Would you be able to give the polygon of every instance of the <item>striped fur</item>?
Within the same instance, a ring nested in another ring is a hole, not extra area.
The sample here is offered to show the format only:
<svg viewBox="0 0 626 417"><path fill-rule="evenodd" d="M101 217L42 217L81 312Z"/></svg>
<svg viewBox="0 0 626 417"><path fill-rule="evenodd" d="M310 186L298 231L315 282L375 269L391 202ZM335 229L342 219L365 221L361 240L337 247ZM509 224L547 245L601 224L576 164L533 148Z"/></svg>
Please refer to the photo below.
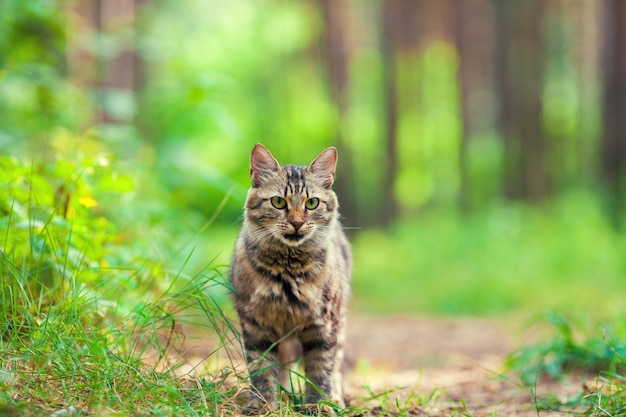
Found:
<svg viewBox="0 0 626 417"><path fill-rule="evenodd" d="M276 409L279 372L296 350L293 346L300 345L306 377L328 397L343 406L340 368L343 360L344 333L351 269L351 250L339 221L337 197L331 189L334 177L337 154L335 147L325 150L307 167L288 165L281 167L266 148L257 143L251 154L251 172L252 184L246 199L243 225L236 243L229 276L233 289L234 304L239 316L249 372L255 393L251 406L259 409L265 403ZM310 385L306 390L307 403L315 404L324 397Z"/></svg>

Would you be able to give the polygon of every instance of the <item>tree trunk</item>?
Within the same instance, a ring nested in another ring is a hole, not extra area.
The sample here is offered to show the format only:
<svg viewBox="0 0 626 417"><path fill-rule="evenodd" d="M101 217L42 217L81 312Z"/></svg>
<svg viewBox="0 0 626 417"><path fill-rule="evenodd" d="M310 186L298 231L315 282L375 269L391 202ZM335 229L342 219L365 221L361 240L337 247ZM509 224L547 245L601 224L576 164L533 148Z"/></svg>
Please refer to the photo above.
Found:
<svg viewBox="0 0 626 417"><path fill-rule="evenodd" d="M505 195L510 198L538 201L546 197L549 190L549 180L545 163L545 144L542 126L542 105L541 98L543 82L542 0L494 0L497 15L496 68L497 91L501 109L499 124L505 147Z"/></svg>
<svg viewBox="0 0 626 417"><path fill-rule="evenodd" d="M92 88L97 98L97 109L94 117L97 122L104 123L126 123L133 122L134 114L127 112L120 112L118 107L112 104L111 93L125 93L128 100L136 100L135 93L140 90L143 79L143 68L139 56L136 52L136 39L133 39L129 48L121 48L118 54L109 59L100 57L80 47L77 43L70 53L70 74L72 78L85 87ZM92 36L97 39L104 33L119 33L123 28L132 27L135 31L137 22L137 6L148 1L144 0L127 1L123 0L84 0L73 6L81 27L81 32L88 36Z"/></svg>
<svg viewBox="0 0 626 417"><path fill-rule="evenodd" d="M459 59L458 76L460 88L460 101L462 125L461 139L459 153L459 170L460 178L459 207L464 212L472 211L478 197L473 189L470 173L469 153L471 145L472 137L478 135L482 131L490 129L492 120L484 114L490 112L486 108L490 105L485 100L485 92L492 88L491 82L492 70L489 65L493 58L493 43L489 41L494 38L493 27L493 17L490 11L489 2L485 0L454 0L454 15L453 26Z"/></svg>
<svg viewBox="0 0 626 417"><path fill-rule="evenodd" d="M603 116L604 132L602 144L602 172L610 193L611 215L614 225L619 229L623 228L624 224L626 176L626 28L624 24L626 17L626 2L622 0L606 0L604 56L604 101Z"/></svg>
<svg viewBox="0 0 626 417"><path fill-rule="evenodd" d="M384 90L385 118L386 127L384 140L386 153L385 164L385 170L383 174L382 189L383 202L381 214L381 220L384 225L390 225L398 214L398 204L394 190L394 185L398 170L397 145L398 103L396 56L396 45L398 36L394 33L400 17L398 12L401 8L403 0L383 0L381 15L382 19L381 26L382 30L381 43L382 54L384 63L383 86Z"/></svg>
<svg viewBox="0 0 626 417"><path fill-rule="evenodd" d="M325 61L328 73L328 80L331 96L336 106L339 117L339 124L336 135L333 140L338 150L341 162L338 166L338 171L335 187L342 205L341 210L346 225L351 226L359 224L359 218L356 189L356 183L354 177L354 166L350 151L343 138L342 126L346 116L348 104L348 85L349 81L348 64L350 55L345 27L349 27L348 3L344 1L320 0L320 5L324 22L323 41Z"/></svg>
<svg viewBox="0 0 626 417"><path fill-rule="evenodd" d="M578 76L577 86L580 96L580 104L578 110L579 125L576 146L577 157L579 164L578 183L582 182L589 178L595 177L598 171L599 155L598 143L600 136L600 127L597 122L601 118L602 110L598 100L602 86L601 81L601 52L598 46L602 44L602 3L585 1L586 2L572 3L577 6L576 11L576 24L577 28L576 47L576 65Z"/></svg>

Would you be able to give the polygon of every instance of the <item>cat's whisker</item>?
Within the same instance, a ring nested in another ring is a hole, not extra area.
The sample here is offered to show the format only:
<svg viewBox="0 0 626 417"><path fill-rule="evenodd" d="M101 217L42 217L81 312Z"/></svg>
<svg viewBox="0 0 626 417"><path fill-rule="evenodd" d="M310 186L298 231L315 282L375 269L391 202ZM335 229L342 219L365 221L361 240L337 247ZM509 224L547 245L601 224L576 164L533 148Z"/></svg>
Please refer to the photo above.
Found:
<svg viewBox="0 0 626 417"><path fill-rule="evenodd" d="M344 230L362 230L363 228L359 226L342 226L340 227Z"/></svg>

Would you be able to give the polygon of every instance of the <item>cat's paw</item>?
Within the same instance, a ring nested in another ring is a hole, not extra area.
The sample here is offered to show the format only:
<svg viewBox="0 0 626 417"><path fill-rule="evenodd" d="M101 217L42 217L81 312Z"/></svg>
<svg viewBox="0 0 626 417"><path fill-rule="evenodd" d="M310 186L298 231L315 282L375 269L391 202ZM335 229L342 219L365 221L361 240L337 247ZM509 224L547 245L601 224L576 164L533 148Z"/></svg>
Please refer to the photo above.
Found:
<svg viewBox="0 0 626 417"><path fill-rule="evenodd" d="M317 403L315 404L303 404L300 411L304 414L314 416L335 416L335 410L331 407L325 404Z"/></svg>
<svg viewBox="0 0 626 417"><path fill-rule="evenodd" d="M242 413L247 416L257 416L272 412L277 410L277 404L274 402L268 402L262 399L255 395L251 394L249 398L245 404L241 408Z"/></svg>

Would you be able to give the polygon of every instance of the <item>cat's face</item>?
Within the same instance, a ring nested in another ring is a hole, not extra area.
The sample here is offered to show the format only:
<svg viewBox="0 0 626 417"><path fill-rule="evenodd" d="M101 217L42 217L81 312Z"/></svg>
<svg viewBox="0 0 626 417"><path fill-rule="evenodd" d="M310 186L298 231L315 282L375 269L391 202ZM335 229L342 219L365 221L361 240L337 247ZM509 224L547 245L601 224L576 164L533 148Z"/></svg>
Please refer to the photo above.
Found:
<svg viewBox="0 0 626 417"><path fill-rule="evenodd" d="M333 183L337 156L336 148L329 148L323 152L307 167L288 165L282 167L264 146L257 143L251 154L251 171L252 186L249 190L245 206L250 235L256 242L261 243L267 240L275 239L289 246L298 246L308 241L323 239L337 216L337 199L331 188Z"/></svg>

